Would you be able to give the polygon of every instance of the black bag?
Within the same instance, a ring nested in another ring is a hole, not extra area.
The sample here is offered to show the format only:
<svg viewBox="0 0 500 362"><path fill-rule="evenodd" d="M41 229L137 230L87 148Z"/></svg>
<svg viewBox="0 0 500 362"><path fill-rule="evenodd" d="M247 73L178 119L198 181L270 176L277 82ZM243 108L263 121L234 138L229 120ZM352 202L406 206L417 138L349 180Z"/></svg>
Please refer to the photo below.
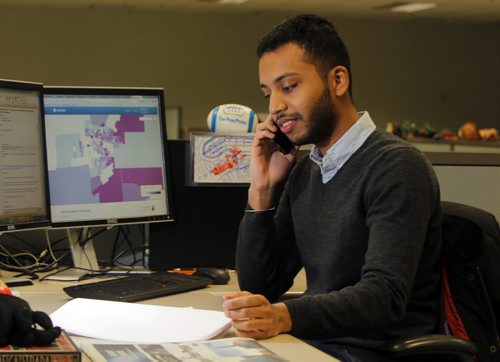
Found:
<svg viewBox="0 0 500 362"><path fill-rule="evenodd" d="M28 303L23 299L10 295L0 294L0 347L11 344L12 345L25 347L28 346L42 346L51 344L61 333L60 327L54 327L50 318L46 313L38 311L32 311Z"/></svg>

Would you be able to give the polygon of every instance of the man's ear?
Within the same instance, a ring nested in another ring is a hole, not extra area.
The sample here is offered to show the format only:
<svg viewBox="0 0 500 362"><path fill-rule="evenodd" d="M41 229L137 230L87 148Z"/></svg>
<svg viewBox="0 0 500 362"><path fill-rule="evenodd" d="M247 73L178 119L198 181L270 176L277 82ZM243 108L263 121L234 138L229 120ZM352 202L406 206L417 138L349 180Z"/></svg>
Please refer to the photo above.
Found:
<svg viewBox="0 0 500 362"><path fill-rule="evenodd" d="M346 67L340 65L333 68L329 71L328 78L329 83L330 87L330 91L334 93L337 97L341 97L347 94L349 89L350 81L349 72Z"/></svg>

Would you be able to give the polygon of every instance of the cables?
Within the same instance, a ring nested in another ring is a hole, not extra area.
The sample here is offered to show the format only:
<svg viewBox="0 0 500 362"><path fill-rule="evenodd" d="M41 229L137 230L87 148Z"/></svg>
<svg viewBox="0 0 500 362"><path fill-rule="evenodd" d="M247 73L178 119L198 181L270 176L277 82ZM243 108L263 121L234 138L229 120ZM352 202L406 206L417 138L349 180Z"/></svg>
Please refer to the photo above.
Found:
<svg viewBox="0 0 500 362"><path fill-rule="evenodd" d="M21 273L21 275L28 275L36 279L37 277L36 273L53 269L57 263L49 259L47 249L34 251L35 252L11 247L7 247L0 243L0 268Z"/></svg>
<svg viewBox="0 0 500 362"><path fill-rule="evenodd" d="M137 225L141 240L140 241L140 246L135 246L131 237L132 231L129 225L119 225L117 229L111 251L110 260L102 262L103 264L113 268L132 267L137 265L142 262L145 245L144 244L144 231L141 225ZM131 260L127 257L131 256Z"/></svg>
<svg viewBox="0 0 500 362"><path fill-rule="evenodd" d="M0 269L12 271L38 278L37 273L46 273L63 268L72 262L72 257L68 244L68 236L66 230L56 229L46 229L26 232L6 233L0 235ZM92 240L99 246L100 255L105 250L109 250L109 257L104 260L98 259L100 266L98 270L87 270L92 273L98 274L107 269L116 268L121 270L132 268L139 265L144 260L143 255L145 247L144 242L145 238L143 225L128 226L120 225L110 229L105 227L94 230L90 228L81 228L76 234L76 239L80 249L83 250L83 257L89 259L85 247L88 242ZM32 238L35 232L41 234ZM60 236L63 230L65 235ZM68 269L73 267L69 265Z"/></svg>

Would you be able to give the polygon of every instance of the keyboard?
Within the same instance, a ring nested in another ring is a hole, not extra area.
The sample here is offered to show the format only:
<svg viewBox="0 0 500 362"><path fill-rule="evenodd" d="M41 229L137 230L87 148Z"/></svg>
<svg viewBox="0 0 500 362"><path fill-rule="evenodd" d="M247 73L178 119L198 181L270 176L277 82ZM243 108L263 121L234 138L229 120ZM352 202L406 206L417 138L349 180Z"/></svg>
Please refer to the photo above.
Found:
<svg viewBox="0 0 500 362"><path fill-rule="evenodd" d="M128 302L133 302L185 292L205 287L213 283L213 279L207 277L167 272L155 272L153 273L128 275L114 279L95 282L71 286L62 289L69 295L74 298L84 298Z"/></svg>

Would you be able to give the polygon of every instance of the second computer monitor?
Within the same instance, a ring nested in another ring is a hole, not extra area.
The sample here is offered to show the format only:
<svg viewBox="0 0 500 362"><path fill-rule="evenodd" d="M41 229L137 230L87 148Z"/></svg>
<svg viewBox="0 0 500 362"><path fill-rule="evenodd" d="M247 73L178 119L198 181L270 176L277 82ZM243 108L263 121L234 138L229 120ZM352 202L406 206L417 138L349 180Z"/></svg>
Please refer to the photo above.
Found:
<svg viewBox="0 0 500 362"><path fill-rule="evenodd" d="M166 141L163 90L148 88L106 88L46 87L44 93L48 176L52 224L56 227L64 227L164 221L171 219L168 174L166 159Z"/></svg>
<svg viewBox="0 0 500 362"><path fill-rule="evenodd" d="M44 153L42 133L43 129L42 94L43 88L41 84L28 82L5 80L0 80L0 222L0 233L5 232L46 227L50 225L50 217L47 202L47 193L44 164Z"/></svg>

